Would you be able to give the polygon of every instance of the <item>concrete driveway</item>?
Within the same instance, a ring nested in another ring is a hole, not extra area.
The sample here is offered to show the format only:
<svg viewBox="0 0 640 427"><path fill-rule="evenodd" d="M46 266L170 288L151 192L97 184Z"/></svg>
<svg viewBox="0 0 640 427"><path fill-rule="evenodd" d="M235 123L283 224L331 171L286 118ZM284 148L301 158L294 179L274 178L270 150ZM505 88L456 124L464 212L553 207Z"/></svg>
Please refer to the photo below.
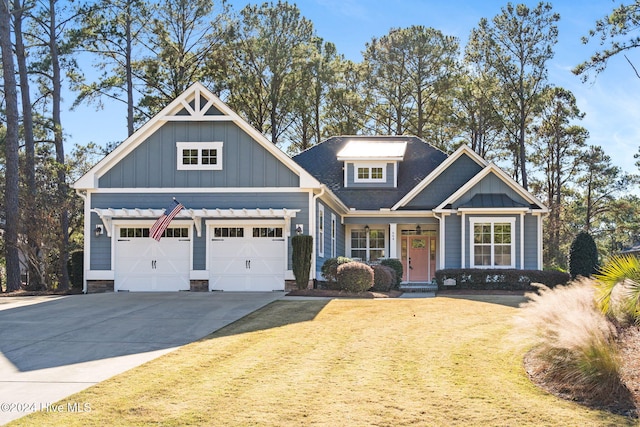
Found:
<svg viewBox="0 0 640 427"><path fill-rule="evenodd" d="M55 297L21 297L0 299L0 425L36 410L46 410L54 402L205 336L230 323L283 296L281 292L263 293L112 293ZM68 410L78 409L92 402L78 402L80 406Z"/></svg>

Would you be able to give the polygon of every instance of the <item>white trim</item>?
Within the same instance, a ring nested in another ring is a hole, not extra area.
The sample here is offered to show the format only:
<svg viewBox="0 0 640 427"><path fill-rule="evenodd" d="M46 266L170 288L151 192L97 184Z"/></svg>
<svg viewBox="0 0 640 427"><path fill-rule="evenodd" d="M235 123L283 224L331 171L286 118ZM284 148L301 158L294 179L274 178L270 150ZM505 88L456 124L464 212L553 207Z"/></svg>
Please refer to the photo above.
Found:
<svg viewBox="0 0 640 427"><path fill-rule="evenodd" d="M448 157L426 177L390 209L392 210L396 210L404 206L417 196L421 192L454 162L464 154L467 154L473 160L482 167L486 167L489 163L467 146L463 145Z"/></svg>
<svg viewBox="0 0 640 427"><path fill-rule="evenodd" d="M325 243L324 239L325 235L325 223L324 225L325 215L324 206L320 203L318 203L318 214L317 229L316 233L317 237L318 256L324 258L324 247Z"/></svg>
<svg viewBox="0 0 640 427"><path fill-rule="evenodd" d="M331 223L330 221L331 227L330 231L331 235L331 256L332 258L336 257L337 253L337 220L336 216L332 211L331 216Z"/></svg>
<svg viewBox="0 0 640 427"><path fill-rule="evenodd" d="M466 233L466 217L464 213L462 213L461 216L461 268L466 268L466 256L465 251L466 247L465 242L467 238ZM469 244L472 245L472 243ZM471 257L471 252L470 255Z"/></svg>
<svg viewBox="0 0 640 427"><path fill-rule="evenodd" d="M389 258L398 258L397 253L398 255L398 239L397 241L398 223L389 223Z"/></svg>
<svg viewBox="0 0 640 427"><path fill-rule="evenodd" d="M271 142L262 134L243 119L216 96L200 83L196 82L192 85L123 142L74 183L72 187L76 189L86 189L99 188L98 183L100 178L169 120L181 120L199 122L212 120L208 117L218 117L205 115L206 111L213 106L236 125L293 172L300 177L300 188L319 188L320 182L316 179ZM195 99L195 108L186 108L192 115L182 116L176 115L193 99ZM206 104L200 109L200 96L208 100Z"/></svg>
<svg viewBox="0 0 640 427"><path fill-rule="evenodd" d="M353 171L354 175L354 183L362 184L363 183L387 183L387 175L386 170L387 166L387 162L375 162L370 161L366 162L353 162L354 167ZM382 178L372 178L372 170L375 168L379 168L382 172ZM368 178L358 178L358 169L368 169Z"/></svg>
<svg viewBox="0 0 640 427"><path fill-rule="evenodd" d="M516 217L469 217L469 231L470 257L470 268L486 269L511 268L516 268L516 242L515 238L516 234ZM478 223L487 223L491 224L491 265L475 265L474 225ZM511 224L511 242L510 247L511 265L495 265L494 254L495 243L494 242L494 227L495 223L507 223Z"/></svg>
<svg viewBox="0 0 640 427"><path fill-rule="evenodd" d="M446 206L453 203L469 191L483 179L491 173L495 173L500 179L526 200L541 207L541 212L546 213L548 212L548 208L534 196L499 168L495 164L491 163L455 192L434 209L435 212L444 211ZM499 208L490 208L497 211L506 212L510 209L515 210L523 208L507 208L503 209ZM528 211L531 209L527 208L524 210Z"/></svg>
<svg viewBox="0 0 640 427"><path fill-rule="evenodd" d="M177 170L223 170L223 141L213 141L211 142L176 142L176 164ZM183 150L197 150L197 164L182 164L183 154ZM216 150L216 163L206 165L202 163L202 150Z"/></svg>
<svg viewBox="0 0 640 427"><path fill-rule="evenodd" d="M525 218L525 214L521 212L520 217L520 263L519 267L520 269L524 269L525 264L524 259L524 252L525 244L524 246L525 232L525 226L524 222Z"/></svg>
<svg viewBox="0 0 640 427"><path fill-rule="evenodd" d="M307 192L298 187L170 187L166 187L132 188L104 188L88 190L88 193L103 194L110 194L114 193L121 194L141 193L142 191L146 194L172 194L187 193L191 194L214 193L279 193L302 192Z"/></svg>

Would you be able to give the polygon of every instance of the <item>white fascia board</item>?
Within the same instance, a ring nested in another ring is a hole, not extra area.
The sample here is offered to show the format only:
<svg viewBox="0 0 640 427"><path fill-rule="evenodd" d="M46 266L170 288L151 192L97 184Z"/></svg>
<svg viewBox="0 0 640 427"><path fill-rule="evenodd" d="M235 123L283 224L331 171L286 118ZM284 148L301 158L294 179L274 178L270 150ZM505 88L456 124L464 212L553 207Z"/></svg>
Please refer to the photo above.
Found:
<svg viewBox="0 0 640 427"><path fill-rule="evenodd" d="M323 201L338 213L341 213L338 211L342 211L342 215L346 214L346 213L350 212L349 208L329 189L323 184L322 185L323 189L324 187L325 193L319 198Z"/></svg>
<svg viewBox="0 0 640 427"><path fill-rule="evenodd" d="M172 194L185 193L190 194L213 193L254 193L258 192L263 193L286 193L305 192L305 190L298 187L160 187L130 188L101 188L88 190L87 193L118 194L124 194L144 192L146 194Z"/></svg>
<svg viewBox="0 0 640 427"><path fill-rule="evenodd" d="M71 186L75 189L84 189L97 188L99 178L107 172L113 165L121 160L167 121L174 120L202 122L210 120L223 121L232 121L264 148L300 177L300 187L318 188L320 183L288 156L242 118L216 96L200 83L196 82L186 90L106 156ZM184 108L193 112L187 102L193 97L198 105L199 114L187 116L174 116L177 112ZM212 105L221 112L225 118L208 119L204 114ZM199 107L200 94L209 100L205 106Z"/></svg>
<svg viewBox="0 0 640 427"><path fill-rule="evenodd" d="M396 210L404 206L414 198L422 191L445 170L459 158L464 154L466 154L482 167L486 167L489 163L474 151L466 145L462 145L419 183L391 208L392 210Z"/></svg>
<svg viewBox="0 0 640 427"><path fill-rule="evenodd" d="M537 204L543 210L547 210L546 206L540 202L537 198L527 191L519 184L494 164L492 162L465 184L445 200L433 210L439 212L443 211L445 206L454 202L467 192L490 173L493 172L515 191L531 203Z"/></svg>
<svg viewBox="0 0 640 427"><path fill-rule="evenodd" d="M501 214L526 213L531 212L531 209L527 207L522 207L518 208L514 207L508 208L457 208L457 211L466 214Z"/></svg>
<svg viewBox="0 0 640 427"><path fill-rule="evenodd" d="M397 217L435 217L434 212L429 210L427 211L424 210L420 211L401 211L379 210L350 210L344 217L386 217L390 218Z"/></svg>

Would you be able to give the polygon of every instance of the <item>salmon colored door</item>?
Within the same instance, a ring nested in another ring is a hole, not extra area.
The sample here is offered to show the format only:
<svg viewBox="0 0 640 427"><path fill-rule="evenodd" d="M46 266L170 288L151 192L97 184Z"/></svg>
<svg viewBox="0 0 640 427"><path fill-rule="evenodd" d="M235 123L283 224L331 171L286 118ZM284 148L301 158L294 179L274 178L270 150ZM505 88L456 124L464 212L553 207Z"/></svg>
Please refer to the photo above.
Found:
<svg viewBox="0 0 640 427"><path fill-rule="evenodd" d="M426 235L413 235L403 236L402 241L402 245L401 260L403 264L403 281L408 282L428 282L435 276L436 260L436 237L428 234Z"/></svg>

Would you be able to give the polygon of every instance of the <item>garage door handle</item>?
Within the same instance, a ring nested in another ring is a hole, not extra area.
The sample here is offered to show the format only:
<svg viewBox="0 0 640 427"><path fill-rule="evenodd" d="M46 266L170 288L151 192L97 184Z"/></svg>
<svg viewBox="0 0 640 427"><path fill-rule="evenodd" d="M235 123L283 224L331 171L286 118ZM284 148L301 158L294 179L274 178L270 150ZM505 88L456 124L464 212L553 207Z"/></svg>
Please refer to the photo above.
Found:
<svg viewBox="0 0 640 427"><path fill-rule="evenodd" d="M157 268L156 265L156 260L152 260L151 263L152 269L156 269Z"/></svg>
<svg viewBox="0 0 640 427"><path fill-rule="evenodd" d="M245 267L246 269L250 269L250 262L251 262L250 260L246 260L245 263Z"/></svg>

